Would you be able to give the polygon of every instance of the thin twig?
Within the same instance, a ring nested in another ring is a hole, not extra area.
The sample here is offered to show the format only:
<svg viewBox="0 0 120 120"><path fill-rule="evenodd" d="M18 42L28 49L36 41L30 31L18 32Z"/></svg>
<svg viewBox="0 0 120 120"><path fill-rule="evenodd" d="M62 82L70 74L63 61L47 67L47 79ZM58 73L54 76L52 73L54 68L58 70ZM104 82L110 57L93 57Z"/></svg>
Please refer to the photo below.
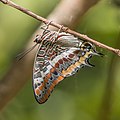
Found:
<svg viewBox="0 0 120 120"><path fill-rule="evenodd" d="M118 49L113 48L97 41L88 37L87 35L84 35L74 31L66 27L63 27L63 31L67 32L75 36L77 36L81 38L91 42L97 46L98 46L102 48L106 49L115 53L119 56L120 56L120 50ZM36 19L43 22L43 23L47 23L50 21L34 13L27 9L20 6L9 0L0 0L1 2L8 5L21 11L29 15L30 16L31 16ZM54 22L51 22L50 26L51 25L55 27L58 28L62 27L61 26L61 25Z"/></svg>

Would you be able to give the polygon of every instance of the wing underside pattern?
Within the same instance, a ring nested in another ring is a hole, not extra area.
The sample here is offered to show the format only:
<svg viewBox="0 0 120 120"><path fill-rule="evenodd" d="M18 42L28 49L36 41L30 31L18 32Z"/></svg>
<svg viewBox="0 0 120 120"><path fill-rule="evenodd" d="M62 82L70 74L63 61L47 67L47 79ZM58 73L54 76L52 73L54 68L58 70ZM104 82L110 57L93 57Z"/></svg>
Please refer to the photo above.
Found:
<svg viewBox="0 0 120 120"><path fill-rule="evenodd" d="M89 50L85 51L87 50L82 49L79 47L62 47L58 45L55 44L55 40L57 40L58 39L54 39L56 34L50 33L53 35L45 36L43 40L45 41L44 44L40 45L39 49L38 47L38 52L37 52L34 64L33 75L33 86L34 94L36 99L40 104L46 102L46 101L49 97L55 86L66 77L72 76L74 74L82 67L86 65L89 66L90 66L88 61L89 59L92 55L93 51ZM69 34L63 33L65 34L60 34L59 39L65 39L69 38L69 40L72 39L77 42L78 42L78 39L77 39L73 36ZM54 41L53 43L49 41ZM80 45L82 44L81 42Z"/></svg>

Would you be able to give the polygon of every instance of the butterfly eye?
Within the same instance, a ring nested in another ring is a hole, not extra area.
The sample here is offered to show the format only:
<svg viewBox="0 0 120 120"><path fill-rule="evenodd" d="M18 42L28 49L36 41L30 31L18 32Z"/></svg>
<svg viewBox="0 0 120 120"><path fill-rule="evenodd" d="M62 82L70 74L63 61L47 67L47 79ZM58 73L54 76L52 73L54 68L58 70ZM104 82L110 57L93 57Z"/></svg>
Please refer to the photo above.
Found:
<svg viewBox="0 0 120 120"><path fill-rule="evenodd" d="M87 43L85 45L86 49L85 47L86 51L90 51L92 48L91 44Z"/></svg>
<svg viewBox="0 0 120 120"><path fill-rule="evenodd" d="M84 42L86 43L83 43L82 47L84 51L89 52L92 48L92 44L88 42Z"/></svg>

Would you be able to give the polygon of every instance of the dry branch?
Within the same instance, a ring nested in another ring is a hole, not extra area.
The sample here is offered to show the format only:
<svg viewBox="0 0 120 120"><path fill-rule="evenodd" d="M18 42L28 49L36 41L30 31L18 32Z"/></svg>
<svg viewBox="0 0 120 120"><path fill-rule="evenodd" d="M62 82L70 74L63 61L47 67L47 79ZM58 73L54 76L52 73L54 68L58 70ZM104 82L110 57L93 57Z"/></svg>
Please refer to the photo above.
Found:
<svg viewBox="0 0 120 120"><path fill-rule="evenodd" d="M74 31L66 27L63 27L63 31L67 32L73 35L80 37L82 39L84 39L93 43L97 46L101 47L102 48L106 49L115 53L119 56L120 56L120 50L118 49L113 48L97 41L88 37L87 35L84 35ZM30 16L31 16L36 19L43 22L43 23L47 23L50 21L34 13L27 9L20 6L9 0L0 0L1 2L8 5L21 11L29 15ZM53 27L60 28L61 26L61 25L54 22L53 22L49 25L55 26Z"/></svg>

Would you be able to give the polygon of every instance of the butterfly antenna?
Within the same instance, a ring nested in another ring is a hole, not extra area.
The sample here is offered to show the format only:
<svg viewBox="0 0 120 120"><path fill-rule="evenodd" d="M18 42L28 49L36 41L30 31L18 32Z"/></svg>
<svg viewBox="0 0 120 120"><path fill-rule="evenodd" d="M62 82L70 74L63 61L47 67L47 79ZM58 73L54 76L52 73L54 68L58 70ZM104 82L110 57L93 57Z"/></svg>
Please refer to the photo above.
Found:
<svg viewBox="0 0 120 120"><path fill-rule="evenodd" d="M34 45L34 46L23 52L17 55L16 57L18 61L20 60L31 51L36 47L37 43Z"/></svg>

